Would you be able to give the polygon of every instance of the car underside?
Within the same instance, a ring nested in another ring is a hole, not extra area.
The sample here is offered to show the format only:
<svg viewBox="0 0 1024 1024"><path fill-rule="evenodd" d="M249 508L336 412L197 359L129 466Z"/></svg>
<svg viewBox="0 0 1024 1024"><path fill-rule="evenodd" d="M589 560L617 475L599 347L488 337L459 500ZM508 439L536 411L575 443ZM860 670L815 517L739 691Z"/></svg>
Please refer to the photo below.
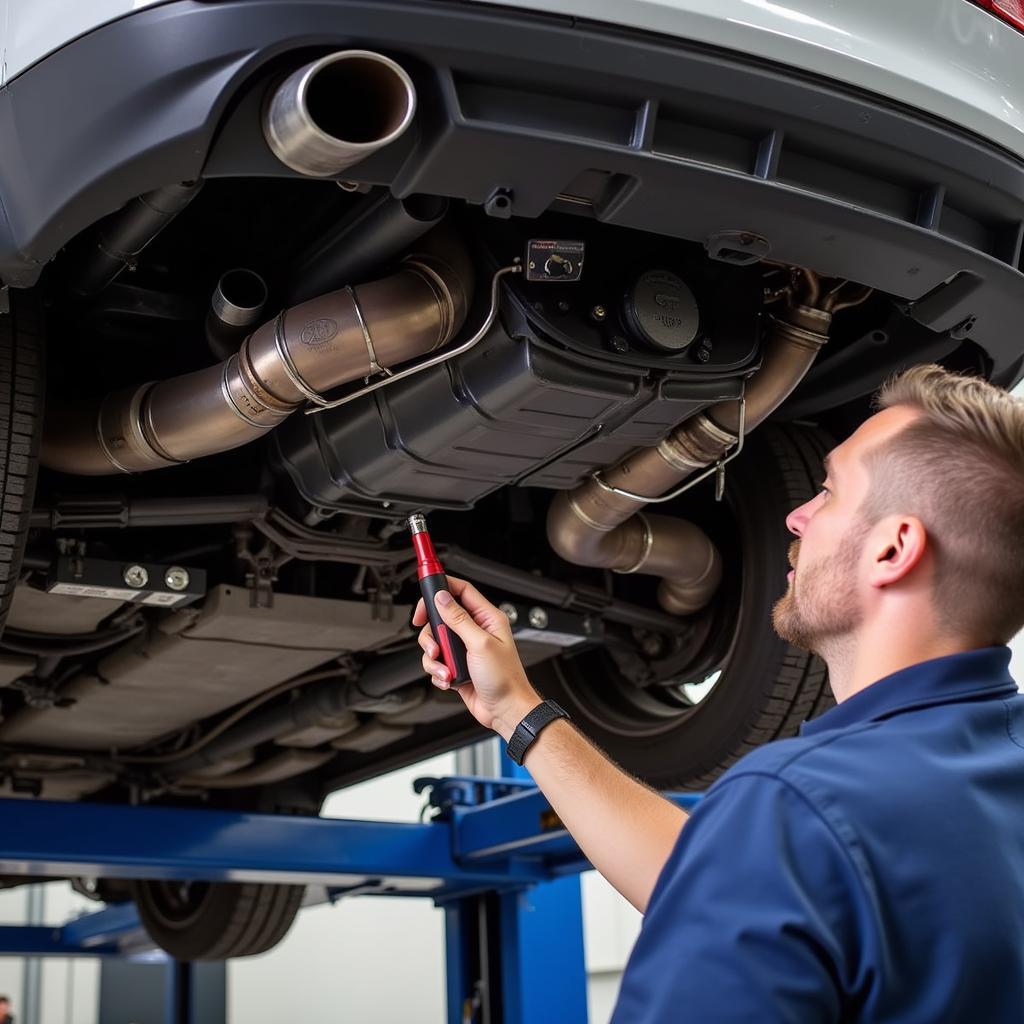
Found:
<svg viewBox="0 0 1024 1024"><path fill-rule="evenodd" d="M0 124L13 125L25 160L0 172L6 219L0 238L6 437L0 747L3 795L315 813L328 791L483 737L458 697L428 685L410 619L418 591L407 516L423 511L448 572L472 580L507 611L531 678L622 764L657 786L704 786L753 745L790 733L830 701L823 665L770 633L767 613L786 586L785 514L814 494L826 449L868 415L872 390L899 368L933 360L1010 385L1020 376L1024 165L1004 151L891 103L747 58L549 17L422 3L389 20L388 4L299 4L255 7L239 21L238 4L166 5L105 26L31 68L0 93ZM182 924L181 894L151 884L148 917ZM248 945L186 947L188 956L234 955L276 942L276 925ZM188 53L139 51L148 35L188 34ZM32 126L58 103L68 136L57 144ZM88 100L46 84L72 81L79 67L91 67ZM298 904L289 887L265 887L282 921ZM115 79L128 69L141 85L128 102Z"/></svg>

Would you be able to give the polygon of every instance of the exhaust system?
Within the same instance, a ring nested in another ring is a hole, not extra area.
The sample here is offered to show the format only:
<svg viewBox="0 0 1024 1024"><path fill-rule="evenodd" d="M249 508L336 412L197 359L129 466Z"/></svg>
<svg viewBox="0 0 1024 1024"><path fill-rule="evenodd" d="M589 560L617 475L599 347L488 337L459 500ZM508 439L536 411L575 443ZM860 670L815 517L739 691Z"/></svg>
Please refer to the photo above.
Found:
<svg viewBox="0 0 1024 1024"><path fill-rule="evenodd" d="M721 579L721 560L711 540L697 526L673 517L643 514L640 510L694 473L718 462L741 440L739 403L725 400L681 424L657 446L640 450L570 491L559 492L550 506L547 523L548 539L554 550L568 562L626 573L638 572L661 576L657 600L666 611L679 615L693 614L709 602ZM795 274L784 309L772 319L762 366L744 391L744 431L752 430L782 404L807 372L827 338L834 312L865 301L871 290L834 281L828 291L815 273L800 268Z"/></svg>
<svg viewBox="0 0 1024 1024"><path fill-rule="evenodd" d="M322 393L349 381L374 374L445 345L462 326L470 299L472 271L467 257L455 243L431 244L429 238L423 251L407 258L398 273L354 288L347 287L284 310L245 339L239 350L219 364L163 381L108 394L100 403L56 410L45 425L41 462L51 469L84 476L139 472L178 464L238 447L266 434L307 401L322 402Z"/></svg>
<svg viewBox="0 0 1024 1024"><path fill-rule="evenodd" d="M276 88L266 105L263 122L265 139L273 152L283 164L302 174L317 177L331 177L401 137L411 122L416 108L416 90L407 72L393 60L368 50L346 50L327 55L295 71Z"/></svg>

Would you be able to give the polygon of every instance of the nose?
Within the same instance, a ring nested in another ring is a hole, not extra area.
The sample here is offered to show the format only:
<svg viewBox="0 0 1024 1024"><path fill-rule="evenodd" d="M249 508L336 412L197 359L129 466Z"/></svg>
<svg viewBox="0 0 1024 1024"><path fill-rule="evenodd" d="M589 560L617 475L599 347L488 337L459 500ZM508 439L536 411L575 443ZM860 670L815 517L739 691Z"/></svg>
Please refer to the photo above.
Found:
<svg viewBox="0 0 1024 1024"><path fill-rule="evenodd" d="M798 538L802 537L807 524L814 514L821 496L820 494L794 509L787 517L786 522L787 529Z"/></svg>

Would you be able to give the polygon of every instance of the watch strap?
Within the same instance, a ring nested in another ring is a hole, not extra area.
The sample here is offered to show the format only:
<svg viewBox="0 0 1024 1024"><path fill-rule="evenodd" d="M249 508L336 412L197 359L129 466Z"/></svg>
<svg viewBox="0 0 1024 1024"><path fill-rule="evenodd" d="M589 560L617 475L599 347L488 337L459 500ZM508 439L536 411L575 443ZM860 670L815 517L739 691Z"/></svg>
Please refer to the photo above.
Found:
<svg viewBox="0 0 1024 1024"><path fill-rule="evenodd" d="M552 722L560 718L569 718L568 714L553 700L548 699L543 701L528 713L519 724L509 739L507 746L507 754L518 765L522 765L526 753L541 731Z"/></svg>

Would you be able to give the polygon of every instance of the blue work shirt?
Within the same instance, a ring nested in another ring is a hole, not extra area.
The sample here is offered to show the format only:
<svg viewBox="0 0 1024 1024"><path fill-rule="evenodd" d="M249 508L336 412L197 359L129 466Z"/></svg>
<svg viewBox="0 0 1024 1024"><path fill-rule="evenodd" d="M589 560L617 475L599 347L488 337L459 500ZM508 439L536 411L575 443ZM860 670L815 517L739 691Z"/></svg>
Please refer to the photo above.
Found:
<svg viewBox="0 0 1024 1024"><path fill-rule="evenodd" d="M1024 701L1008 672L1009 649L997 646L927 661L885 677L802 727L800 737L767 744L743 758L712 786L687 823L653 891L641 933L625 973L612 1024L697 1022L701 1024L856 1022L1019 1024L1024 1021Z"/></svg>

